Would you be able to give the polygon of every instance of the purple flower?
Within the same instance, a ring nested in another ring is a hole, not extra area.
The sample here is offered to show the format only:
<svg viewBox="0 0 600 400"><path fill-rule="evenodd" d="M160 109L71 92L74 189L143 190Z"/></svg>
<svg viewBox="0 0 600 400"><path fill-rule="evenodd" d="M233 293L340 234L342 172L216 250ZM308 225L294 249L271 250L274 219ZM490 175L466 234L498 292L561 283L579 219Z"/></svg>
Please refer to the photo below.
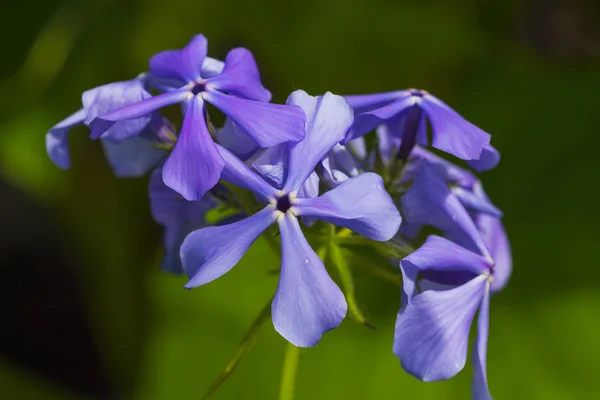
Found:
<svg viewBox="0 0 600 400"><path fill-rule="evenodd" d="M402 221L392 200L384 189L382 180L377 174L365 173L347 180L336 188L316 198L302 196L300 191L318 163L345 135L353 120L353 112L344 99L330 93L317 97L312 97L302 91L295 91L288 100L289 104L299 105L307 115L307 134L305 140L290 145L281 189L270 184L227 150L218 147L225 161L222 179L252 191L269 204L260 211L238 222L224 226L203 228L188 235L180 249L183 266L190 279L186 287L193 288L215 280L233 268L260 234L277 221L281 239L282 259L279 283L272 305L272 318L276 330L294 345L304 347L316 345L323 333L338 326L346 314L347 306L343 294L327 273L323 263L311 248L303 234L297 217L316 217L324 221L345 227L374 240L385 241L393 237Z"/></svg>
<svg viewBox="0 0 600 400"><path fill-rule="evenodd" d="M284 142L301 140L305 134L304 129L305 117L300 108L267 103L272 95L262 86L254 58L248 50L241 48L232 49L227 55L223 69L218 74L213 68L208 75L203 72L207 59L207 39L202 35L196 35L184 49L160 52L150 59L150 73L154 82L167 92L105 114L92 123L92 137L107 136L106 130L113 122L144 117L156 109L175 103L183 103L185 107L183 124L176 145L163 167L163 177L165 184L175 190L188 200L198 200L218 182L224 163L207 127L205 100L218 108L255 142L261 147L269 147ZM209 67L214 67L214 60L209 62Z"/></svg>
<svg viewBox="0 0 600 400"><path fill-rule="evenodd" d="M162 173L161 169L155 169L151 175L149 183L149 194L152 217L158 223L164 227L164 245L165 253L162 264L162 270L174 273L182 273L183 269L179 255L179 249L185 237L193 231L209 225L206 220L206 213L219 204L210 196L204 196L200 201L187 201L176 192L165 185L162 179Z"/></svg>
<svg viewBox="0 0 600 400"><path fill-rule="evenodd" d="M128 138L117 144L102 137L103 147L109 163L117 176L141 176L147 172L166 156L166 152L157 148L157 144L170 142L171 128L169 123L156 112L139 118L113 124L107 132L111 137ZM99 115L127 104L135 103L150 96L145 87L146 83L146 76L141 76L132 80L107 84L84 92L82 96L83 108L50 129L46 136L46 146L49 157L59 168L68 169L71 164L69 152L68 135L71 128L77 125L87 124Z"/></svg>
<svg viewBox="0 0 600 400"><path fill-rule="evenodd" d="M420 248L400 262L403 278L402 306L397 319L394 346L394 352L400 359L405 370L423 381L447 379L459 372L465 365L470 325L479 307L478 333L473 354L474 373L473 380L473 398L477 400L491 399L487 386L486 369L486 354L489 318L489 293L501 290L506 284L511 272L511 257L508 239L498 216L489 213L473 211L469 213L459 198L451 191L431 164L422 158L414 183L402 199L405 220L434 226L446 233L454 242L438 236L430 236ZM490 202L480 185L474 185L472 195L484 201Z"/></svg>
<svg viewBox="0 0 600 400"><path fill-rule="evenodd" d="M492 169L499 161L499 153L489 144L491 136L466 120L442 101L425 91L412 89L371 95L358 95L345 97L356 113L356 119L345 140L349 140L362 136L381 124L385 124L390 133L403 141L396 156L405 161L416 144L426 146L430 144L437 149L444 151L469 162L472 167L478 170ZM430 143L427 133L427 119L431 126L432 138Z"/></svg>
<svg viewBox="0 0 600 400"><path fill-rule="evenodd" d="M472 386L474 400L491 399L487 385L486 370L486 355L489 321L489 304L490 288L495 278L495 266L491 259L470 251L446 239L436 236L430 236L422 247L401 261L401 268L403 276L403 304L397 318L393 351L400 358L403 369L423 381L432 381L448 379L454 376L465 366L470 326L478 309L478 332L473 352L474 373Z"/></svg>

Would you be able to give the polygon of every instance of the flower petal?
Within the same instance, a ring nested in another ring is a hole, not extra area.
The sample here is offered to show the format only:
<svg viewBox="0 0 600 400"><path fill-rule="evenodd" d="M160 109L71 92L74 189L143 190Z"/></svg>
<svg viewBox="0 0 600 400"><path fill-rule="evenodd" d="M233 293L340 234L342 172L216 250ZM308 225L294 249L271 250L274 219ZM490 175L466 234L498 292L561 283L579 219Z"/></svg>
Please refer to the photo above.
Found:
<svg viewBox="0 0 600 400"><path fill-rule="evenodd" d="M313 171L298 192L298 197L305 198L316 198L319 194L319 187L320 179L318 174L314 171ZM312 217L305 216L301 217L302 221L306 226L310 227L315 223L317 219Z"/></svg>
<svg viewBox="0 0 600 400"><path fill-rule="evenodd" d="M463 285L453 289L442 291L426 291L415 296L411 301L398 315L396 323L393 351L400 358L403 368L412 375L423 381L434 381L448 379L454 376L464 367L467 355L468 339L471 322L486 290L485 275L480 275Z"/></svg>
<svg viewBox="0 0 600 400"><path fill-rule="evenodd" d="M347 102L341 97L328 92L322 96L310 96L306 92L299 90L292 93L288 99L287 104L300 106L306 115L306 139L292 145L290 152L289 165L289 170L284 190L295 191L299 189L317 165L333 147L343 139L353 120L353 112Z"/></svg>
<svg viewBox="0 0 600 400"><path fill-rule="evenodd" d="M91 138L96 138L101 135L106 139L117 142L139 135L142 130L147 126L151 119L151 114L147 113L136 118L122 121L116 123L105 121L102 123L97 122L92 125L89 124L98 117L127 106L139 103L152 97L150 93L145 89L143 80L137 78L132 80L112 83L91 89L84 92L82 96L82 103L87 113L85 122L92 130Z"/></svg>
<svg viewBox="0 0 600 400"><path fill-rule="evenodd" d="M415 146L411 154L411 160L425 159L433 166L437 173L445 182L454 184L462 187L471 190L477 181L477 177L473 173L454 164L419 146ZM418 162L414 162L409 164L405 172L403 181L409 181L414 179L415 168L418 166Z"/></svg>
<svg viewBox="0 0 600 400"><path fill-rule="evenodd" d="M143 137L133 137L116 144L105 141L101 141L107 159L113 171L117 177L139 177L144 175L152 168L158 164L158 162L166 156L166 152L156 147L156 144Z"/></svg>
<svg viewBox="0 0 600 400"><path fill-rule="evenodd" d="M445 238L435 235L430 235L421 247L406 257L401 262L402 267L406 262L414 265L417 269L423 271L427 270L442 271L468 271L477 274L482 274L487 272L491 266L490 262L482 256L463 247Z"/></svg>
<svg viewBox="0 0 600 400"><path fill-rule="evenodd" d="M394 160L394 158L400 145L401 141L398 135L392 135L390 131L392 129L389 123L382 123L377 127L376 132L378 146L378 150L382 160L385 165L390 165Z"/></svg>
<svg viewBox="0 0 600 400"><path fill-rule="evenodd" d="M343 294L327 273L322 262L312 249L306 240L295 217L287 213L279 222L282 250L282 260L280 277L277 291L272 303L272 317L275 329L286 339L293 344L300 347L310 347L317 344L323 333L336 328L343 320L347 311L347 305Z"/></svg>
<svg viewBox="0 0 600 400"><path fill-rule="evenodd" d="M356 113L361 113L383 107L384 106L400 98L409 97L411 92L408 90L403 90L399 91L394 91L382 93L365 95L353 95L343 96Z"/></svg>
<svg viewBox="0 0 600 400"><path fill-rule="evenodd" d="M332 187L335 187L350 177L353 177L359 175L360 164L345 145L337 144L322 161L322 165L324 170L324 177Z"/></svg>
<svg viewBox="0 0 600 400"><path fill-rule="evenodd" d="M261 83L259 71L254 58L251 52L244 48L234 48L227 55L224 68L221 74L206 80L214 89L227 92L233 95L247 99L265 102L270 102L272 95Z"/></svg>
<svg viewBox="0 0 600 400"><path fill-rule="evenodd" d="M255 153L258 148L257 144L247 135L230 119L226 118L225 122L222 128L216 130L215 135L218 143L232 152L243 160L245 160Z"/></svg>
<svg viewBox="0 0 600 400"><path fill-rule="evenodd" d="M267 180L270 184L279 189L282 188L286 178L289 155L289 144L283 143L264 150L265 151L252 162L252 166L257 170L259 174Z"/></svg>
<svg viewBox="0 0 600 400"><path fill-rule="evenodd" d="M69 154L68 141L68 132L72 127L83 123L86 113L84 109L81 109L76 112L50 129L46 135L46 147L47 153L52 162L62 169L66 169L70 168L71 162Z"/></svg>
<svg viewBox="0 0 600 400"><path fill-rule="evenodd" d="M489 259L489 254L481 238L479 233L470 216L459 200L427 161L419 159L419 165L416 170L414 183L401 199L403 216L409 223L433 226L443 231L464 246L473 251L477 251L485 257Z"/></svg>
<svg viewBox="0 0 600 400"><path fill-rule="evenodd" d="M206 226L206 212L219 204L210 196L204 196L200 201L188 202L176 192L165 185L162 178L162 173L161 169L155 169L151 176L149 184L149 196L152 216L154 220L165 228L164 235L164 243L165 253L162 264L162 270L174 273L182 273L183 271L179 254L180 246L187 235L191 232Z"/></svg>
<svg viewBox="0 0 600 400"><path fill-rule="evenodd" d="M202 65L200 72L201 77L205 79L211 78L219 74L223 71L225 64L223 61L210 57L206 57Z"/></svg>
<svg viewBox="0 0 600 400"><path fill-rule="evenodd" d="M294 206L298 211L298 215L307 216L313 216L323 220L352 230L371 239L379 241L386 241L392 238L398 230L402 219L393 201L384 188L383 180L379 175L372 173L364 173L342 183L337 187L314 199L297 198Z"/></svg>
<svg viewBox="0 0 600 400"><path fill-rule="evenodd" d="M422 109L426 112L431 124L432 130L432 143L433 147L451 154L459 158L466 160L477 160L480 158L483 148L490 143L490 135L466 120L457 113L446 106L442 106L437 98L427 93L422 99L420 103Z"/></svg>
<svg viewBox="0 0 600 400"><path fill-rule="evenodd" d="M118 129L112 130L111 127L115 126L114 122L132 119L147 118L150 120L150 113L164 106L181 102L187 99L192 94L186 89L181 89L165 93L110 111L91 120L88 125L92 132L90 138L95 139L101 136L106 140L117 142L133 135L134 130L127 130L125 133L117 135Z"/></svg>
<svg viewBox="0 0 600 400"><path fill-rule="evenodd" d="M482 214L476 217L476 224L481 233L483 240L490 252L491 256L494 261L494 272L493 274L494 280L491 287L493 292L501 291L507 284L512 272L512 260L510 244L504 227L500 219L487 215Z"/></svg>
<svg viewBox="0 0 600 400"><path fill-rule="evenodd" d="M163 177L165 184L182 195L188 201L198 200L217 183L224 166L224 161L210 135L204 119L204 103L201 96L196 96L187 103L182 129L174 148L163 168Z"/></svg>
<svg viewBox="0 0 600 400"><path fill-rule="evenodd" d="M348 141L364 135L368 133L384 122L393 119L402 119L402 113L410 107L414 105L417 100L415 97L410 96L401 98L380 108L364 112L357 116L344 141ZM400 131L396 133L400 136Z"/></svg>
<svg viewBox="0 0 600 400"><path fill-rule="evenodd" d="M487 214L499 218L503 217L502 211L495 206L487 199L479 197L471 191L465 189L461 187L456 186L451 189L453 193L469 211L477 212Z"/></svg>
<svg viewBox="0 0 600 400"><path fill-rule="evenodd" d="M191 280L184 287L193 288L215 280L233 268L262 232L276 220L276 213L273 207L268 206L255 214L238 222L226 225L207 227L193 232L186 237L181 247L181 258L184 270Z"/></svg>
<svg viewBox="0 0 600 400"><path fill-rule="evenodd" d="M177 50L169 50L161 52L153 56L150 60L149 65L151 73L158 78L171 79L176 79L184 83L191 82L201 78L200 71L206 57L208 43L204 35L198 34L192 38L190 42L183 49Z"/></svg>
<svg viewBox="0 0 600 400"><path fill-rule="evenodd" d="M472 400L492 400L488 387L486 369L486 360L487 346L489 327L489 302L490 296L489 291L486 291L479 309L478 320L478 331L473 353L473 368L472 391Z"/></svg>
<svg viewBox="0 0 600 400"><path fill-rule="evenodd" d="M207 101L214 105L230 118L249 136L261 147L270 147L285 142L302 140L305 135L305 116L300 108L287 105L273 104L243 99L221 93L216 90L208 90L202 94Z"/></svg>
<svg viewBox="0 0 600 400"><path fill-rule="evenodd" d="M268 183L255 172L250 169L246 164L228 150L221 146L217 145L219 151L225 162L224 168L221 174L221 179L225 181L253 192L268 200L277 195L277 189L268 184Z"/></svg>
<svg viewBox="0 0 600 400"><path fill-rule="evenodd" d="M488 144L483 148L480 156L478 160L472 160L468 161L469 166L479 172L489 170L495 167L499 163L500 159L500 154L495 148Z"/></svg>

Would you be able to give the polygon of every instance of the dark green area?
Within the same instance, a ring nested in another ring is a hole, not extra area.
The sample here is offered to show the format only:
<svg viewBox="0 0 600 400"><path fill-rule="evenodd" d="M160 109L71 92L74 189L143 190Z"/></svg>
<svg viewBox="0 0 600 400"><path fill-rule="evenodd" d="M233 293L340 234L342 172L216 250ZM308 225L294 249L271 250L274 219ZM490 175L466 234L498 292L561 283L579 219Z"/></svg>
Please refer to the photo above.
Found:
<svg viewBox="0 0 600 400"><path fill-rule="evenodd" d="M150 219L145 180L117 180L104 161L99 143L87 140L85 128L72 131L73 168L67 173L56 168L45 156L44 135L49 127L80 107L80 92L100 84L132 78L146 68L148 58L159 50L182 47L195 33L203 32L209 39L209 55L222 59L231 47L244 46L254 51L265 84L274 94L274 101L282 102L296 88L316 95L329 90L337 94L370 93L410 87L428 89L489 133L503 157L498 168L482 176L488 194L505 213L505 224L513 246L514 273L507 289L492 299L488 366L489 384L495 399L600 399L597 375L600 356L600 265L597 259L597 203L599 127L600 45L597 4L580 0L480 2L473 0L441 1L356 0L254 1L61 1L5 0L2 6L0 82L0 170L4 178L50 209L64 248L73 260L84 291L87 320L112 386L124 397L147 400L199 398L231 358L250 324L275 292L277 259L265 242L258 242L239 265L219 281L189 292L181 288L186 280L158 272L160 231ZM424 384L405 374L391 351L394 318L399 304L399 289L385 280L362 275L355 288L362 312L377 329L372 331L347 318L340 328L326 335L317 348L300 351L297 399L468 399L470 367L450 382ZM278 394L285 344L268 323L246 361L216 393L214 399L273 399ZM78 399L82 397L0 358L0 397L4 399Z"/></svg>

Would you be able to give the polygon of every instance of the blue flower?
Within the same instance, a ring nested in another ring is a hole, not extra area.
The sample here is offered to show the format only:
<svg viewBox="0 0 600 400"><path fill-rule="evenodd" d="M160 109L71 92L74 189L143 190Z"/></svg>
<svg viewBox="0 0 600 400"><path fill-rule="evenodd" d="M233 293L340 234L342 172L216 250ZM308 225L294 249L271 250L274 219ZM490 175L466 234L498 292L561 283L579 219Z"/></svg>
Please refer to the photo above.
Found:
<svg viewBox="0 0 600 400"><path fill-rule="evenodd" d="M298 217L312 217L347 228L374 240L385 241L393 237L401 223L401 217L392 200L384 189L382 180L377 174L365 173L347 180L334 189L318 197L303 197L301 190L319 162L345 135L353 120L353 112L344 99L330 93L314 98L301 90L290 95L287 103L300 106L307 115L306 139L290 145L282 173L283 179L281 187L270 184L227 150L218 146L225 163L221 179L252 191L268 204L261 211L238 222L224 226L203 228L188 235L180 249L183 266L190 279L186 287L193 288L215 280L233 268L260 234L272 224L278 223L281 239L282 257L279 283L272 305L272 317L275 328L282 336L295 345L304 347L316 345L323 333L338 326L346 314L347 306L342 292L328 275L322 262L309 245L300 228Z"/></svg>
<svg viewBox="0 0 600 400"><path fill-rule="evenodd" d="M438 98L425 91L412 89L369 95L344 96L356 112L356 120L349 132L346 141L362 136L383 123L391 134L402 140L397 157L405 161L416 144L426 146L430 144L434 147L467 161L474 168L478 170L490 169L496 166L499 161L499 153L489 144L491 136L466 120ZM430 143L427 133L427 119L431 126L432 138Z"/></svg>
<svg viewBox="0 0 600 400"><path fill-rule="evenodd" d="M470 251L453 242L437 236L430 236L422 247L401 261L401 268L403 276L403 305L397 317L393 350L400 359L403 367L407 372L424 381L432 381L448 379L456 375L464 366L466 361L470 326L478 309L478 332L473 352L473 399L480 400L491 399L487 385L486 370L486 354L489 324L489 306L490 288L495 276L495 268L491 259Z"/></svg>
<svg viewBox="0 0 600 400"><path fill-rule="evenodd" d="M107 132L110 136L102 139L102 144L110 165L117 176L124 177L135 177L143 175L165 158L166 152L157 148L156 144L169 143L172 129L169 123L157 113L152 113L139 118L120 122L112 125ZM83 108L56 125L49 130L46 135L46 146L49 157L59 167L65 169L70 168L71 162L69 151L68 133L73 126L84 124L88 124L99 115L127 104L131 104L151 96L146 90L147 76L143 75L132 80L107 84L84 92L82 96ZM117 144L108 138L119 138L123 139Z"/></svg>
<svg viewBox="0 0 600 400"><path fill-rule="evenodd" d="M269 147L284 142L301 140L305 134L304 130L305 116L301 109L292 106L267 103L272 95L261 85L258 69L252 55L247 49L235 48L228 53L223 68L219 71L220 66L213 61L207 63L207 39L202 35L196 35L184 49L160 52L150 59L150 73L153 84L166 92L103 115L92 122L92 137L111 136L107 131L114 122L141 118L162 107L172 104L183 103L185 108L183 124L176 145L163 166L163 177L165 184L175 190L188 200L198 200L218 182L224 163L207 127L205 102L211 103L233 121L260 147Z"/></svg>
<svg viewBox="0 0 600 400"><path fill-rule="evenodd" d="M414 171L414 182L402 199L403 217L415 226L430 225L440 229L449 239L433 235L418 249L400 262L403 278L402 307L397 318L394 346L394 352L400 359L405 370L423 381L447 379L459 372L465 365L470 325L479 308L478 333L473 354L474 373L473 380L473 398L477 400L491 399L487 386L486 369L486 353L489 323L489 298L491 293L502 289L506 284L511 272L512 264L508 239L495 208L490 211L485 205L491 205L481 186L474 183L470 195L478 200L469 212L466 207L473 205L452 192L445 181L451 176L466 186L472 177L451 165L436 162L441 160L420 158Z"/></svg>

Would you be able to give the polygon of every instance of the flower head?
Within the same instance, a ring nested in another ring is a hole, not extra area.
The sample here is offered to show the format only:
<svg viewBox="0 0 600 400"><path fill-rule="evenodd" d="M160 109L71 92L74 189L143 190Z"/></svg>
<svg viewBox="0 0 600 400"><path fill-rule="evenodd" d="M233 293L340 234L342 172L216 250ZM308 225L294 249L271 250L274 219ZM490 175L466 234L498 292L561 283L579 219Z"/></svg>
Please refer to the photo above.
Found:
<svg viewBox="0 0 600 400"><path fill-rule="evenodd" d="M162 107L172 104L183 103L185 108L183 125L176 144L163 168L164 183L189 200L198 200L217 183L224 164L223 160L212 138L206 122L206 112L205 102L211 103L238 125L240 129L261 147L269 147L283 142L300 140L305 136L304 128L305 116L301 109L291 106L266 103L270 98L270 94L261 84L257 67L251 52L242 48L231 49L222 65L207 57L207 39L202 35L196 35L184 49L170 50L154 55L150 61L150 78L164 93L104 114L91 123L92 137L111 136L108 130L114 122L141 118Z"/></svg>
<svg viewBox="0 0 600 400"><path fill-rule="evenodd" d="M473 399L478 400L491 399L487 386L486 369L486 354L489 320L489 303L490 287L494 279L494 265L491 260L438 236L430 236L422 247L401 261L401 268L403 276L403 304L397 318L394 345L394 353L400 358L403 368L411 374L424 381L432 381L448 379L457 374L464 366L466 362L470 325L479 308L478 333L473 354L474 373L473 380Z"/></svg>
<svg viewBox="0 0 600 400"><path fill-rule="evenodd" d="M399 213L383 186L381 178L373 173L365 173L349 179L334 189L318 197L302 197L301 190L322 158L343 138L353 119L352 111L343 98L328 93L318 97L312 97L302 91L296 91L290 97L287 103L299 105L307 115L307 136L303 141L289 145L283 183L279 188L266 181L227 150L218 147L225 162L222 179L252 191L268 203L261 211L241 221L224 226L203 228L188 235L180 249L183 266L190 279L186 287L195 287L209 282L223 275L233 267L262 232L275 222L279 225L282 249L282 258L279 284L272 305L272 316L275 329L290 342L298 346L313 346L318 342L323 333L338 326L344 317L347 307L343 294L327 273L322 262L307 242L298 223L298 217L313 217L350 229L374 240L389 240L397 231L401 221Z"/></svg>
<svg viewBox="0 0 600 400"><path fill-rule="evenodd" d="M345 96L357 115L356 120L349 132L346 141L362 136L382 124L386 125L389 132L397 138L402 140L397 156L405 161L416 144L426 146L430 144L437 149L444 151L469 162L473 168L480 170L492 169L499 162L499 153L489 144L491 136L466 120L438 98L423 90L410 89L370 95ZM427 132L427 119L431 126L432 138L430 143Z"/></svg>

